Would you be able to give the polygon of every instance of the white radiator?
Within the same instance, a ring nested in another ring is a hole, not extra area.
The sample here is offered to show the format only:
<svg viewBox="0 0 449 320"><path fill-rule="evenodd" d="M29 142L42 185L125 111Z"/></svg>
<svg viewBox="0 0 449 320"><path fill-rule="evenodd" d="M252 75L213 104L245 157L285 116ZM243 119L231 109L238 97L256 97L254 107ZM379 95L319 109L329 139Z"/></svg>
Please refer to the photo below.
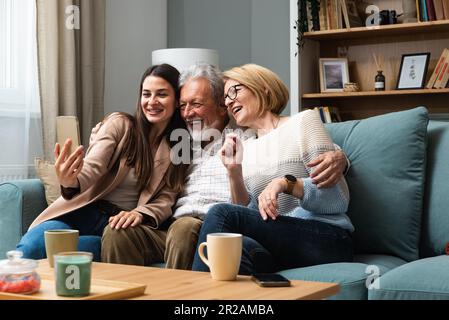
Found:
<svg viewBox="0 0 449 320"><path fill-rule="evenodd" d="M10 181L23 180L28 179L32 179L37 177L34 165L25 166L23 165L0 165L0 183Z"/></svg>

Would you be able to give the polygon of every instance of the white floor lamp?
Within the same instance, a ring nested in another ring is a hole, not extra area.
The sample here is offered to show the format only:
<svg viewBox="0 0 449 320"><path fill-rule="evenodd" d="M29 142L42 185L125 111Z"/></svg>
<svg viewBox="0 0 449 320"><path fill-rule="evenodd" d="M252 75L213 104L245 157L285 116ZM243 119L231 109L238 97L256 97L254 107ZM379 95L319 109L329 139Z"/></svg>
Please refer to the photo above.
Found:
<svg viewBox="0 0 449 320"><path fill-rule="evenodd" d="M186 69L193 64L202 62L210 64L219 67L219 56L217 51L210 49L188 48L173 48L171 49L164 49L156 50L152 52L152 65L155 65L165 63L172 65L176 68L181 72Z"/></svg>

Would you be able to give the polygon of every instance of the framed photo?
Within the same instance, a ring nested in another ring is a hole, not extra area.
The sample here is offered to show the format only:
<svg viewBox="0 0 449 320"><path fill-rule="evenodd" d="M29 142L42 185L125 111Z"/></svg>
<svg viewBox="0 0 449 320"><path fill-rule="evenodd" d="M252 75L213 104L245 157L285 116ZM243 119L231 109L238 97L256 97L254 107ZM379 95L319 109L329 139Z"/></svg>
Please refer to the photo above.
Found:
<svg viewBox="0 0 449 320"><path fill-rule="evenodd" d="M349 82L348 61L346 58L322 58L319 60L320 82L320 86L321 92L342 92L344 88L345 83Z"/></svg>
<svg viewBox="0 0 449 320"><path fill-rule="evenodd" d="M351 27L360 27L364 26L363 22L358 12L357 4L355 0L344 0L346 1L342 1L342 5L346 5L349 20L350 26Z"/></svg>
<svg viewBox="0 0 449 320"><path fill-rule="evenodd" d="M430 53L419 53L417 54L408 54L402 55L402 58L398 78L396 90L412 89L423 89L425 81L429 62L430 58Z"/></svg>

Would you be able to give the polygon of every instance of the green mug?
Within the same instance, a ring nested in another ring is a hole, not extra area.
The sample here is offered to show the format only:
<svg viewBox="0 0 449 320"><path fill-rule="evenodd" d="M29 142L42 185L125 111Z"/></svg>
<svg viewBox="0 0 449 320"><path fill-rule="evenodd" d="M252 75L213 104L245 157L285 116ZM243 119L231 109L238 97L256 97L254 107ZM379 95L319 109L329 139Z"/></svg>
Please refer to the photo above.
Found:
<svg viewBox="0 0 449 320"><path fill-rule="evenodd" d="M54 254L55 277L56 293L58 296L77 297L87 296L90 294L91 280L91 269L93 254L89 252L62 252L55 255Z"/></svg>

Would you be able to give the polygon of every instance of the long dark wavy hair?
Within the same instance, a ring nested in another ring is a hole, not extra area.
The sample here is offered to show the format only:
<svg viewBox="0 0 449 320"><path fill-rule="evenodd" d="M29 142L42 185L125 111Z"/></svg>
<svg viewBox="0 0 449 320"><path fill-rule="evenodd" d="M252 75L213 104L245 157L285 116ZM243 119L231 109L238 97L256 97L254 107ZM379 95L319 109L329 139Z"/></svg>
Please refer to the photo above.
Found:
<svg viewBox="0 0 449 320"><path fill-rule="evenodd" d="M138 182L139 190L141 191L147 188L154 169L154 160L151 151L151 144L157 143L154 141L149 141L149 136L152 126L145 116L141 106L141 100L143 88L143 84L146 78L150 76L159 77L167 81L173 87L175 94L175 110L171 119L163 133L163 137L172 148L178 141L170 141L170 136L173 130L180 129L187 129L186 125L181 116L179 105L179 98L180 94L179 85L179 70L168 64L162 64L153 66L147 69L141 77L139 93L135 115L134 116L124 113L119 113L132 121L131 131L128 135L122 157L126 157L126 164L130 167L134 167ZM187 164L175 165L171 163L165 181L170 188L177 192L181 192L184 182Z"/></svg>

